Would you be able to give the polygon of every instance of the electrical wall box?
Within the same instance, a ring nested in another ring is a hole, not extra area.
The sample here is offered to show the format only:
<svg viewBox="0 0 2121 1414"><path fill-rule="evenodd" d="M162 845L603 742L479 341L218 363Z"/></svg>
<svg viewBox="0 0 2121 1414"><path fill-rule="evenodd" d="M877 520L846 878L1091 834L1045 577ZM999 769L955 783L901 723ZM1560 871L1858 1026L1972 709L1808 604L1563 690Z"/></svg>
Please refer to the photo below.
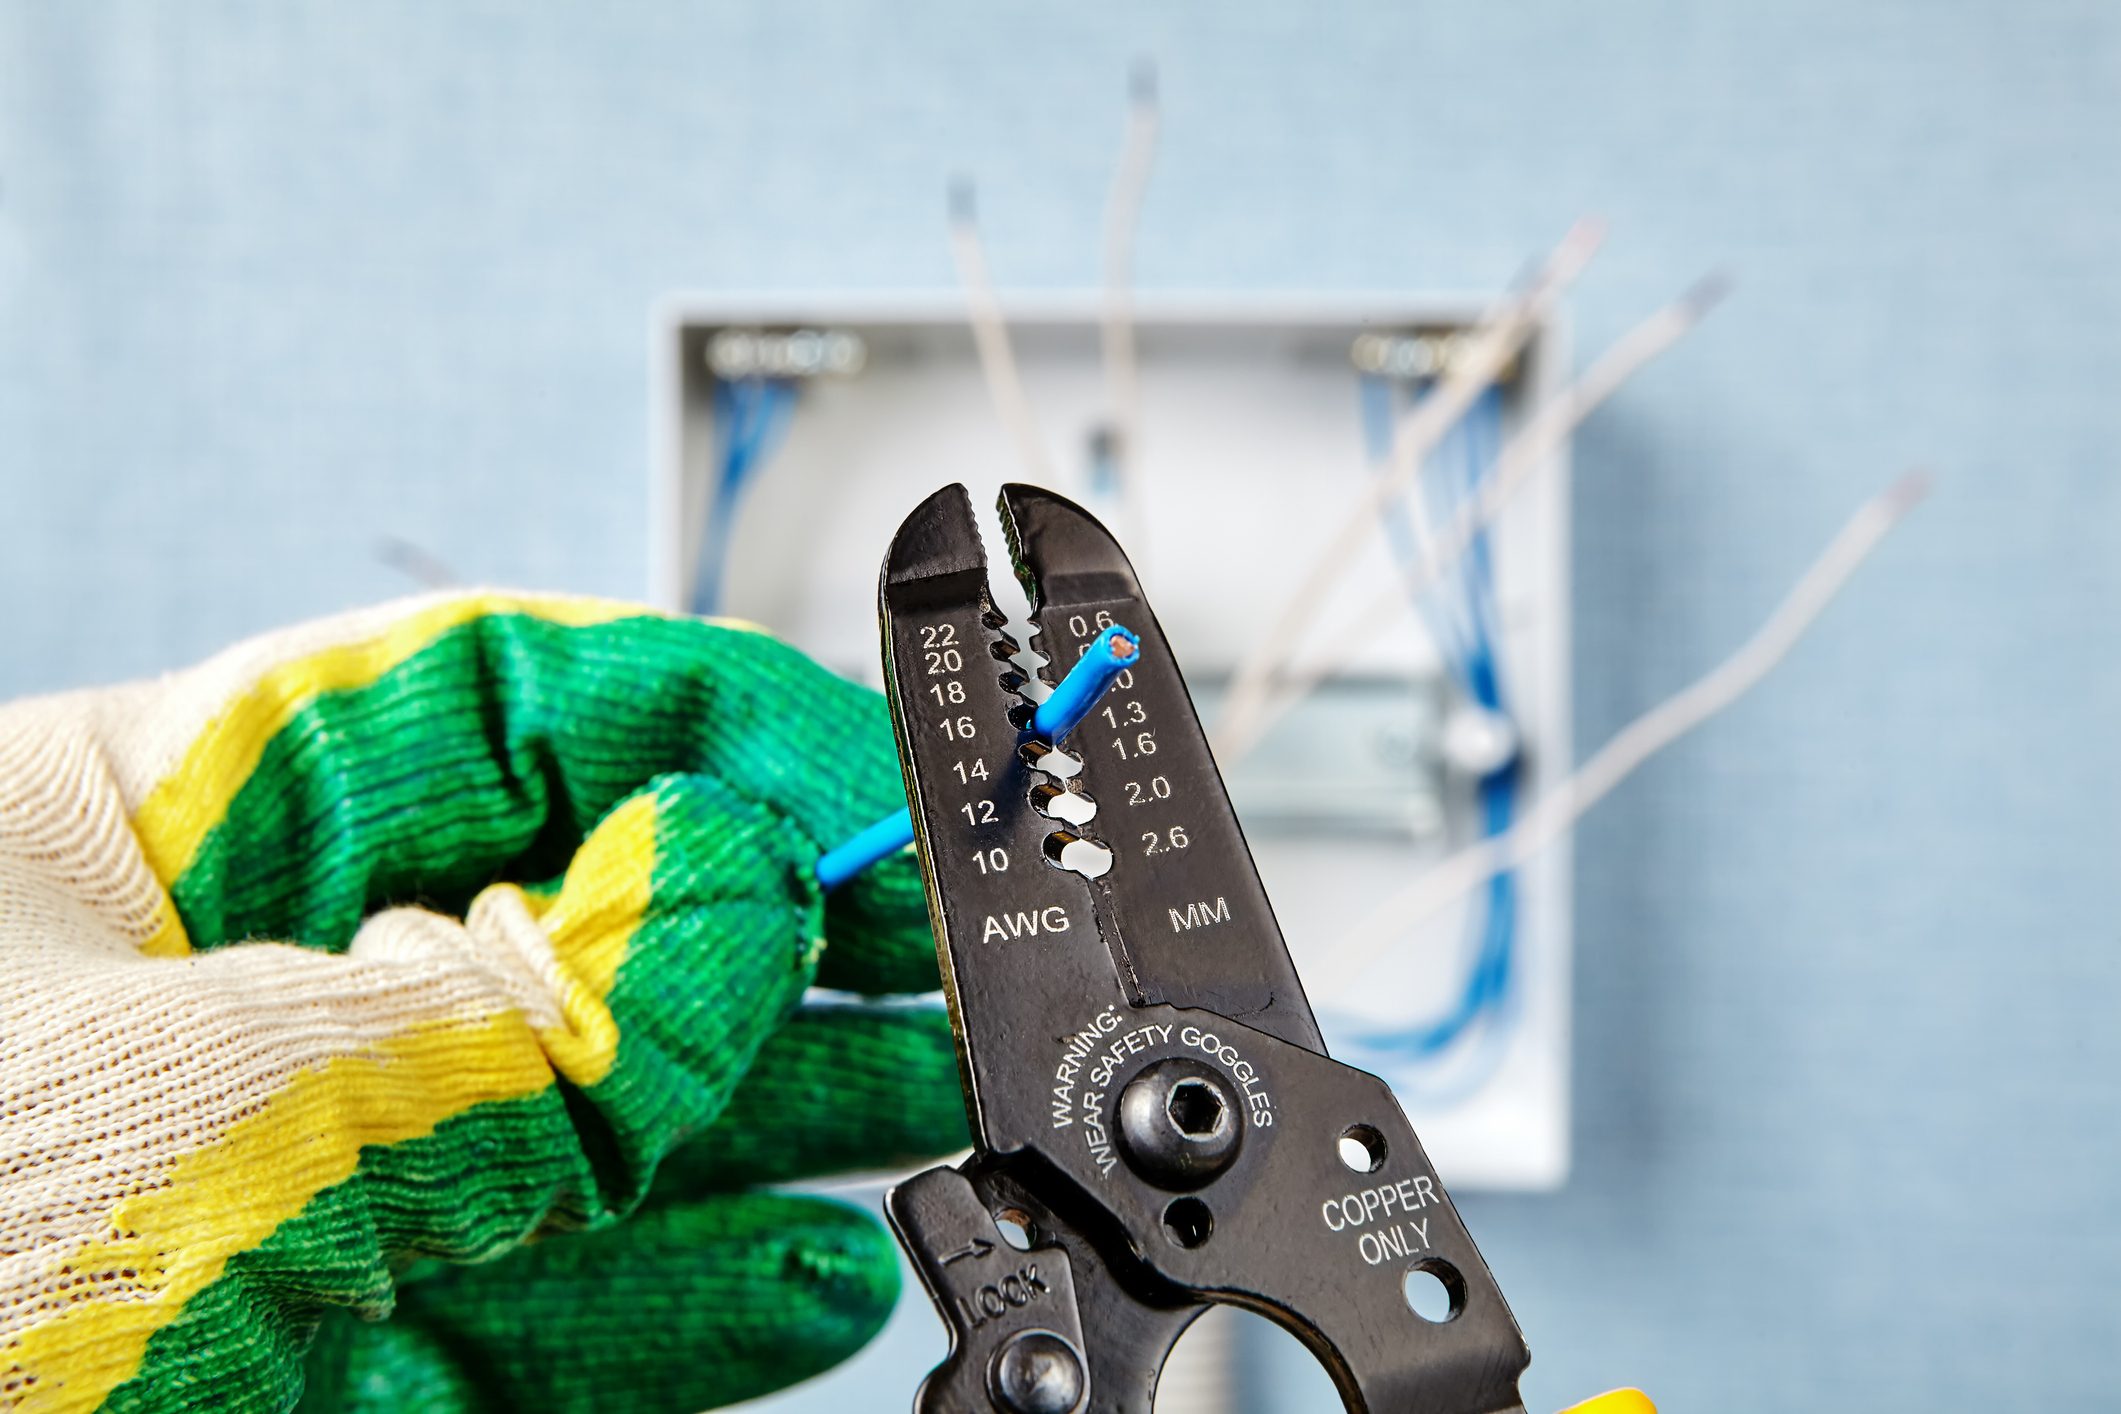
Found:
<svg viewBox="0 0 2121 1414"><path fill-rule="evenodd" d="M961 480L988 504L1004 480L1044 480L1102 517L1127 547L1210 726L1225 682L1377 471L1366 443L1360 379L1421 379L1448 363L1481 301L1377 296L1141 296L1133 304L1141 417L1127 476L1109 474L1111 420L1096 295L1002 296L1046 465L1034 474L989 397L959 293L931 295L672 296L655 313L649 594L661 607L690 609L723 453L717 442L715 380L765 375L793 380L796 400L785 431L737 500L715 611L763 625L838 671L873 684L880 678L875 578L890 537L908 510L940 485ZM1478 834L1472 782L1454 773L1442 744L1453 693L1423 619L1409 606L1378 629L1227 778L1300 972L1423 867ZM1521 872L1510 1000L1492 1026L1439 1068L1362 1040L1442 1013L1462 993L1474 943L1455 914L1427 921L1344 991L1311 996L1335 1055L1392 1080L1446 1181L1458 1188L1545 1189L1563 1181L1568 1161L1569 849L1562 840ZM1567 466L1536 472L1492 533L1497 638L1531 801L1562 779L1570 764ZM1503 428L1512 428L1567 377L1564 330L1553 322L1539 329L1502 384ZM1400 581L1383 532L1341 585L1307 646L1314 652ZM997 599L1024 616L997 532L987 518Z"/></svg>

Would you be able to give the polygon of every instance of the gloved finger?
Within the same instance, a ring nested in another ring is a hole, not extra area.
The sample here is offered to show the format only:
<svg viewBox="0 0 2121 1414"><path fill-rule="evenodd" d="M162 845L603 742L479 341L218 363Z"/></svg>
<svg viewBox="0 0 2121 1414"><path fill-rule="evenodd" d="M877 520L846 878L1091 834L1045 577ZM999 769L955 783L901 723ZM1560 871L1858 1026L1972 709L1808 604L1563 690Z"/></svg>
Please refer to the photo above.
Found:
<svg viewBox="0 0 2121 1414"><path fill-rule="evenodd" d="M174 904L145 950L172 954L265 936L338 951L377 907L414 900L457 914L494 879L533 880L557 875L595 821L654 777L674 772L712 776L789 820L815 852L904 804L887 714L878 695L836 677L763 633L592 601L465 593L353 615L243 644L191 672L137 688L90 715L146 857ZM858 885L834 910L848 922L844 964L895 984L926 981L913 901L902 888Z"/></svg>
<svg viewBox="0 0 2121 1414"><path fill-rule="evenodd" d="M761 1047L756 1060L714 1125L668 1154L658 1171L649 1201L663 1202L711 1191L854 1171L909 1167L965 1148L970 1144L949 1018L941 1009L817 1006L800 1009Z"/></svg>
<svg viewBox="0 0 2121 1414"><path fill-rule="evenodd" d="M486 1264L450 1268L402 1287L396 1311L385 1323L340 1320L315 1346L307 1363L304 1410L405 1410L639 1411L643 1414L684 1414L763 1395L825 1370L859 1349L882 1327L897 1296L900 1275L892 1242L874 1218L826 1199L747 1193L661 1208L608 1231L553 1238Z"/></svg>
<svg viewBox="0 0 2121 1414"><path fill-rule="evenodd" d="M929 920L924 884L915 853L911 848L876 864L829 897L827 908L828 947L819 965L819 985L870 995L927 992L940 988L939 964Z"/></svg>

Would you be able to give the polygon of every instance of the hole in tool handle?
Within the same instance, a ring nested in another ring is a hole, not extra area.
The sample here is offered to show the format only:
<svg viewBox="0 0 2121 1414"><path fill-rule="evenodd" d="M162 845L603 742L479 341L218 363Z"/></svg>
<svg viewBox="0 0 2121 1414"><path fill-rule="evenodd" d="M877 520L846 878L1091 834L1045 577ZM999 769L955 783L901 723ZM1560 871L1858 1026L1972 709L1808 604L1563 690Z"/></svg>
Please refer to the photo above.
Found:
<svg viewBox="0 0 2121 1414"><path fill-rule="evenodd" d="M1195 1249L1205 1244L1212 1234L1214 1224L1211 1210L1200 1199L1188 1197L1176 1199L1166 1207L1163 1216L1163 1224L1168 1238L1176 1246L1187 1249Z"/></svg>
<svg viewBox="0 0 2121 1414"><path fill-rule="evenodd" d="M1345 1166L1356 1173L1374 1173L1382 1167L1388 1155L1387 1144L1381 1132L1366 1123L1348 1126L1337 1142L1338 1155Z"/></svg>
<svg viewBox="0 0 2121 1414"><path fill-rule="evenodd" d="M1427 1259L1409 1269L1402 1280L1402 1293L1410 1310L1423 1320L1433 1324L1448 1323L1463 1310L1465 1302L1465 1285L1457 1269L1441 1259Z"/></svg>

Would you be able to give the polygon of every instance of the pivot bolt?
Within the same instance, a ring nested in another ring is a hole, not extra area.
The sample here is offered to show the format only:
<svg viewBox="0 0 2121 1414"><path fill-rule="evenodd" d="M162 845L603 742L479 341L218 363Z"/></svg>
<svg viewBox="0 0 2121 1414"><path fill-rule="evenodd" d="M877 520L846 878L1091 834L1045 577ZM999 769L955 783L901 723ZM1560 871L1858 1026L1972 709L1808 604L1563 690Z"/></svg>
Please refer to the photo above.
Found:
<svg viewBox="0 0 2121 1414"><path fill-rule="evenodd" d="M1083 1400L1086 1378L1082 1359L1070 1342L1049 1330L1029 1330L1016 1333L996 1351L989 1364L990 1393L998 1406L1010 1414L1074 1414Z"/></svg>
<svg viewBox="0 0 2121 1414"><path fill-rule="evenodd" d="M1128 1162L1141 1176L1163 1188L1181 1192L1200 1187L1228 1167L1237 1154L1242 1137L1240 1102L1221 1073L1204 1063L1187 1058L1171 1058L1149 1065L1124 1088L1119 1104L1119 1133Z"/></svg>

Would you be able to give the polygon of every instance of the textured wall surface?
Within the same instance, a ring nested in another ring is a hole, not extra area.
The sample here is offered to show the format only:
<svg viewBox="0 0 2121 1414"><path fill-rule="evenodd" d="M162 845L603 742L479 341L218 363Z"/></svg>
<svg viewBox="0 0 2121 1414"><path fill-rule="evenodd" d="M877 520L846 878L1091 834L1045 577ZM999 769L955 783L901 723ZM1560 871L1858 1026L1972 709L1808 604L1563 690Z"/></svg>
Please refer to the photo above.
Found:
<svg viewBox="0 0 2121 1414"><path fill-rule="evenodd" d="M1449 4L1128 6L0 4L0 597L0 690L14 693L140 673L192 658L243 632L403 589L373 552L380 535L416 539L471 577L632 595L643 588L648 307L669 288L932 287L948 282L940 197L948 172L977 172L994 263L1010 285L1087 284L1129 56L1160 56L1167 122L1139 263L1149 286L1494 289L1584 210L1606 214L1615 234L1574 307L1586 351L1710 266L1739 275L1732 304L1583 430L1578 455L1579 740L1589 746L1733 645L1855 503L1907 463L1937 468L1939 492L1756 698L1644 772L1584 826L1579 863L1578 1170L1564 1194L1465 1204L1535 1349L1534 1408L1637 1380L1678 1411L2093 1409L2120 1390L2121 936L2115 886L2121 803L2121 488L2121 12L2101 3Z"/></svg>

